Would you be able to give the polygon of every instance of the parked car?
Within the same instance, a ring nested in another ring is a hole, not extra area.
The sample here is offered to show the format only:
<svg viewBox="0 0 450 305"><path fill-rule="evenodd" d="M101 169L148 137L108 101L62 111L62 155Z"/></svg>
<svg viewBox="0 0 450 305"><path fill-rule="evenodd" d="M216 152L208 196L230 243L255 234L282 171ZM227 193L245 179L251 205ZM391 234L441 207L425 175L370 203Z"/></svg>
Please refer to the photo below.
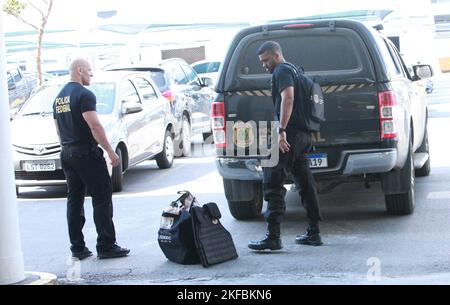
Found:
<svg viewBox="0 0 450 305"><path fill-rule="evenodd" d="M203 61L198 61L192 64L191 65L191 66L196 72L199 76L204 77L210 78L214 84L216 83L218 76L221 63L220 61L202 60Z"/></svg>
<svg viewBox="0 0 450 305"><path fill-rule="evenodd" d="M7 65L7 74L8 90L10 110L10 118L12 119L20 109L25 102L30 96L32 91L36 85L36 82L32 82L31 79L27 78L19 67L14 65Z"/></svg>
<svg viewBox="0 0 450 305"><path fill-rule="evenodd" d="M26 78L35 82L37 86L38 80L38 76L36 72L25 72L24 74ZM42 78L43 82L46 82L51 80L57 77L57 76L54 75L46 72L42 72Z"/></svg>
<svg viewBox="0 0 450 305"><path fill-rule="evenodd" d="M173 138L174 134L173 118L168 100L162 96L158 88L151 79L140 73L131 72L106 72L102 74L95 75L89 88L97 96L97 112L106 132L109 141L119 156L121 161L119 167L111 168L108 164L113 183L113 190L117 192L122 190L123 174L126 170L143 161L150 159L155 159L159 168L164 169L172 166L174 154ZM14 164L16 183L16 187L28 186L64 185L66 182L62 169L59 155L61 150L53 118L53 101L64 85L68 80L65 76L49 82L40 87L26 103L12 123L12 139L14 155Z"/></svg>
<svg viewBox="0 0 450 305"><path fill-rule="evenodd" d="M417 65L413 67L413 76L409 73L399 53L391 41L374 30L357 21L343 20L312 20L306 21L292 20L246 28L236 35L228 51L216 88L218 95L212 106L212 117L217 155L216 166L223 179L225 193L231 213L237 219L253 218L260 215L263 201L262 194L262 163L273 157L270 153L270 140L278 137L275 128L270 128L274 115L270 84L271 75L266 72L256 54L262 43L268 40L274 40L281 44L286 59L303 68L321 86L324 93L326 119L316 137L314 153L309 155L310 164L321 191L330 191L342 182L361 181L367 185L373 181L381 181L387 211L392 214L411 214L415 209L415 176L427 176L430 172L430 162L427 129L427 104L424 90L415 84L433 75L430 65Z"/></svg>
<svg viewBox="0 0 450 305"><path fill-rule="evenodd" d="M170 59L162 61L159 65L154 66L146 65L139 65L127 67L111 67L107 69L111 71L123 70L148 72L164 96L170 100L172 107L173 114L176 120L175 137L176 156L187 156L191 155L191 137L195 135L202 134L205 140L212 135L211 123L210 120L211 104L214 96L214 92L211 88L212 83L210 79L201 79L191 67L183 59Z"/></svg>

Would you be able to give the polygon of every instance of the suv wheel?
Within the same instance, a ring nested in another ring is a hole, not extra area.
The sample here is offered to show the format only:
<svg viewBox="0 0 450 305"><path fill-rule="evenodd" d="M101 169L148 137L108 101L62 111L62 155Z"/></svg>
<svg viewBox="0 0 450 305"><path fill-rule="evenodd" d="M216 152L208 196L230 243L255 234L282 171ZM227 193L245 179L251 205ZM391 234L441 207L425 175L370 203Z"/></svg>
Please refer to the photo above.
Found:
<svg viewBox="0 0 450 305"><path fill-rule="evenodd" d="M408 158L402 170L406 172L404 176L403 174L403 179L407 179L410 181L403 181L409 184L409 190L407 193L397 194L393 194L385 195L385 202L388 213L395 215L404 215L413 214L415 207L415 175L413 155L412 147L412 143L410 141L409 149ZM406 174L407 170L408 174Z"/></svg>
<svg viewBox="0 0 450 305"><path fill-rule="evenodd" d="M164 143L163 151L156 156L156 161L159 168L162 169L170 168L172 166L174 158L174 148L173 137L170 131L166 130L165 136Z"/></svg>
<svg viewBox="0 0 450 305"><path fill-rule="evenodd" d="M422 167L415 170L415 174L418 178L419 177L429 176L431 171L430 156L429 150L429 146L428 133L426 128L422 144L421 145L416 152L421 153L427 153L428 155L428 159L424 165Z"/></svg>
<svg viewBox="0 0 450 305"><path fill-rule="evenodd" d="M261 183L250 181L229 180L223 179L225 192L227 199L230 212L235 219L240 220L254 219L260 216L262 211L263 199L262 187ZM241 191L246 189L250 193L245 194L245 200L239 200L236 195L242 192Z"/></svg>
<svg viewBox="0 0 450 305"><path fill-rule="evenodd" d="M185 115L183 115L182 126L182 132L181 136L182 140L181 139L182 151L182 156L187 157L191 156L191 126L188 119Z"/></svg>

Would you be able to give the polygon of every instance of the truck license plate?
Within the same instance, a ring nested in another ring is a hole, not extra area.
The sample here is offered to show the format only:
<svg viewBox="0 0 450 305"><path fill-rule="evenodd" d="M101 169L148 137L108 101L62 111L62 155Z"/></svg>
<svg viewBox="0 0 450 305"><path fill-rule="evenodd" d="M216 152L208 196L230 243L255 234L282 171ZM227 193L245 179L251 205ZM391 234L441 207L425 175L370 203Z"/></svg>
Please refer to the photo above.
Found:
<svg viewBox="0 0 450 305"><path fill-rule="evenodd" d="M30 172L49 171L55 171L56 169L56 164L54 160L46 160L44 161L26 161L23 163L23 167L25 171Z"/></svg>
<svg viewBox="0 0 450 305"><path fill-rule="evenodd" d="M327 154L323 153L315 153L311 154L308 154L307 156L308 160L309 158L310 168L324 168L328 167Z"/></svg>

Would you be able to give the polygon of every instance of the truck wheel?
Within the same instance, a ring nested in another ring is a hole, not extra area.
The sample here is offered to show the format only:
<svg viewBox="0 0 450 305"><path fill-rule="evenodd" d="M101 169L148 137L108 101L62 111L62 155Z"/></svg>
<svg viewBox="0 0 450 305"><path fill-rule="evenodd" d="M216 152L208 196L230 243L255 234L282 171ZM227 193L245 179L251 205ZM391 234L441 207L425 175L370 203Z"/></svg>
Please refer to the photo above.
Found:
<svg viewBox="0 0 450 305"><path fill-rule="evenodd" d="M408 179L410 181L404 181L405 184L409 184L409 191L406 193L385 195L385 202L388 213L395 215L408 215L413 213L415 208L415 175L413 155L412 148L412 143L410 143L408 158L402 170L403 171L407 171L403 177L404 179Z"/></svg>
<svg viewBox="0 0 450 305"><path fill-rule="evenodd" d="M226 195L230 212L235 219L240 220L244 220L253 219L259 217L261 214L263 202L262 185L258 182L250 181L228 180L224 179L224 183L225 195ZM242 196L242 190L246 190L246 194L239 199L238 195L240 192Z"/></svg>
<svg viewBox="0 0 450 305"><path fill-rule="evenodd" d="M207 132L209 133L204 133L202 134L203 138L203 142L206 144L212 144L214 143L213 134L212 132Z"/></svg>
<svg viewBox="0 0 450 305"><path fill-rule="evenodd" d="M119 164L117 167L113 167L112 172L112 182L113 192L118 192L122 191L123 187L123 158L122 154L121 149L117 149L116 152L119 157Z"/></svg>
<svg viewBox="0 0 450 305"><path fill-rule="evenodd" d="M421 153L427 153L429 157L425 164L424 163L423 167L415 170L415 175L418 177L422 177L429 176L431 171L430 156L429 150L429 146L428 133L426 128L422 144L421 145L416 152Z"/></svg>
<svg viewBox="0 0 450 305"><path fill-rule="evenodd" d="M156 156L156 160L157 164L160 169L166 169L171 167L173 163L174 157L174 146L173 137L169 130L166 130L165 136L164 143L163 151Z"/></svg>

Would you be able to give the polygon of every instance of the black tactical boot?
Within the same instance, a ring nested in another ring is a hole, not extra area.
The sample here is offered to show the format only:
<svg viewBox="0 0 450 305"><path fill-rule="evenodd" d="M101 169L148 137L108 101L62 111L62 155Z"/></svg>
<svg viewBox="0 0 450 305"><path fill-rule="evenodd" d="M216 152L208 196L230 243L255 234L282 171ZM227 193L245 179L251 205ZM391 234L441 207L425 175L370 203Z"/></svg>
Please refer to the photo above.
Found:
<svg viewBox="0 0 450 305"><path fill-rule="evenodd" d="M297 236L295 241L299 244L315 246L321 246L323 243L320 236L320 232L318 226L316 225L309 225L305 234Z"/></svg>
<svg viewBox="0 0 450 305"><path fill-rule="evenodd" d="M267 229L266 235L263 239L255 241L251 241L248 245L249 248L253 250L279 250L283 248L283 246L280 237L280 225L278 224L273 225L269 224L268 227L268 231Z"/></svg>

